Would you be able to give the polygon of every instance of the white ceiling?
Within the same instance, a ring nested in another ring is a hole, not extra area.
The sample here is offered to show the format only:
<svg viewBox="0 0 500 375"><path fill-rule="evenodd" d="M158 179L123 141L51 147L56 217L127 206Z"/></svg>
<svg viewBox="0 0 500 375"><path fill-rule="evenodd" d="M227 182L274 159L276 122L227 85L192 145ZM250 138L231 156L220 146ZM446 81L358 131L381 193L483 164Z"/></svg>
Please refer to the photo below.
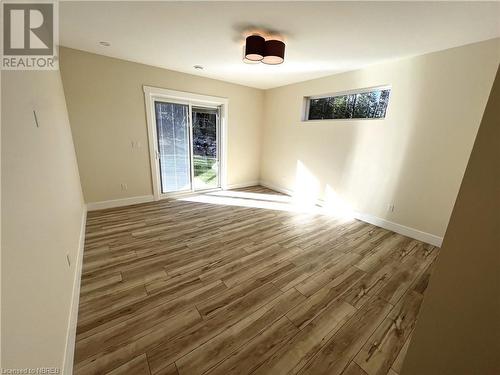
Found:
<svg viewBox="0 0 500 375"><path fill-rule="evenodd" d="M60 45L179 71L265 89L355 69L384 61L418 55L500 36L500 3L459 2L224 2L60 2ZM253 28L279 31L286 42L285 64L269 67L263 64L249 65L242 62L243 34ZM111 47L99 46L99 41L111 42ZM193 65L204 65L204 70L194 70Z"/></svg>

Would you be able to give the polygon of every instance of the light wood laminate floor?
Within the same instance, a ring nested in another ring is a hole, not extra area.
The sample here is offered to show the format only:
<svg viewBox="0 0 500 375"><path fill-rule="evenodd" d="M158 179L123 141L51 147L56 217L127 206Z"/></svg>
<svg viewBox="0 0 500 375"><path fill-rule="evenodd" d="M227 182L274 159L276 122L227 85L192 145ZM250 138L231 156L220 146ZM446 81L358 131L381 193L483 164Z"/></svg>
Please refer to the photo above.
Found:
<svg viewBox="0 0 500 375"><path fill-rule="evenodd" d="M74 365L74 374L270 374L325 374L332 375L399 374L438 249L432 246L359 221L315 212L302 212L288 202L288 197L260 187L213 193L183 200L168 200L88 213Z"/></svg>

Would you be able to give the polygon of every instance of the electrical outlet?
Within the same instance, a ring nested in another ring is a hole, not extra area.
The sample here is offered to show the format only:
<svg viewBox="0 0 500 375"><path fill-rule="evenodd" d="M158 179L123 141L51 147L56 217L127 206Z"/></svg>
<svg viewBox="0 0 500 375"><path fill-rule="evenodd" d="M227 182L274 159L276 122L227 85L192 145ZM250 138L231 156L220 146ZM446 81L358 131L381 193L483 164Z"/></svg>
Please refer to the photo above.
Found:
<svg viewBox="0 0 500 375"><path fill-rule="evenodd" d="M123 191L127 191L128 189L128 185L125 183L121 183L121 190Z"/></svg>
<svg viewBox="0 0 500 375"><path fill-rule="evenodd" d="M389 204L388 203L387 210L389 212L394 212L395 207L393 203Z"/></svg>
<svg viewBox="0 0 500 375"><path fill-rule="evenodd" d="M69 269L71 266L71 262L69 254L67 252L66 257L66 258L68 265Z"/></svg>

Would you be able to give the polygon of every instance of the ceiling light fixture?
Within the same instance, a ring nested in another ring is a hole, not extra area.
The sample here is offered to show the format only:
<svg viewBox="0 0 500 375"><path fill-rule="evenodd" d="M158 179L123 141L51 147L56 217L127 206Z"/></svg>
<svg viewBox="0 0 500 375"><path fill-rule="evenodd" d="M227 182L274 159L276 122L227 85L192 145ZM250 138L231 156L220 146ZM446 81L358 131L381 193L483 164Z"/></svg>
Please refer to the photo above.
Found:
<svg viewBox="0 0 500 375"><path fill-rule="evenodd" d="M264 58L262 59L262 63L270 65L277 65L283 63L284 61L285 44L281 41L277 40L269 40L265 42Z"/></svg>
<svg viewBox="0 0 500 375"><path fill-rule="evenodd" d="M245 59L252 61L261 61L264 57L265 44L265 40L262 36L256 35L251 35L246 38L245 53Z"/></svg>
<svg viewBox="0 0 500 375"><path fill-rule="evenodd" d="M243 60L246 63L256 63L261 62L270 65L277 65L283 63L284 61L285 43L279 40L271 39L266 41L265 38L259 35L251 35L246 38L245 50Z"/></svg>

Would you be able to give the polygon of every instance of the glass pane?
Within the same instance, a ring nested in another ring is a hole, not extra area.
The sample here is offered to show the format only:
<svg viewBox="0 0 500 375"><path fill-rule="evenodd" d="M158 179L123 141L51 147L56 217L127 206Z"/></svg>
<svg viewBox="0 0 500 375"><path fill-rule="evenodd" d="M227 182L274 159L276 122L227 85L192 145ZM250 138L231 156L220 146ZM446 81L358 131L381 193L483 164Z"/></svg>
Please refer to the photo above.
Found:
<svg viewBox="0 0 500 375"><path fill-rule="evenodd" d="M158 140L159 159L161 183L161 189L163 193L181 191L190 189L190 152L188 130L188 120L189 106L182 104L159 102L155 102L156 120Z"/></svg>
<svg viewBox="0 0 500 375"><path fill-rule="evenodd" d="M356 118L369 118L370 110L372 101L371 100L371 94L373 93L361 93L356 95L356 103L354 109L353 116L351 117Z"/></svg>
<svg viewBox="0 0 500 375"><path fill-rule="evenodd" d="M352 117L352 113L353 95L343 95L341 96L334 97L334 102L333 117L331 118L338 119L346 119Z"/></svg>
<svg viewBox="0 0 500 375"><path fill-rule="evenodd" d="M390 89L378 90L359 93L319 98L313 99L309 99L309 111L308 120L329 119L347 119L354 118L358 119L377 118L385 118L387 106L389 101Z"/></svg>
<svg viewBox="0 0 500 375"><path fill-rule="evenodd" d="M192 111L193 127L193 154L194 176L193 184L195 190L199 190L215 188L219 187L218 152L218 136L217 132L218 110L214 109L201 108L193 107Z"/></svg>
<svg viewBox="0 0 500 375"><path fill-rule="evenodd" d="M325 98L312 99L310 100L309 113L309 120L320 119L331 119L333 115L333 97L329 97Z"/></svg>
<svg viewBox="0 0 500 375"><path fill-rule="evenodd" d="M382 90L380 96L379 100L374 116L376 118L385 118L386 114L386 112L389 101L390 90Z"/></svg>

